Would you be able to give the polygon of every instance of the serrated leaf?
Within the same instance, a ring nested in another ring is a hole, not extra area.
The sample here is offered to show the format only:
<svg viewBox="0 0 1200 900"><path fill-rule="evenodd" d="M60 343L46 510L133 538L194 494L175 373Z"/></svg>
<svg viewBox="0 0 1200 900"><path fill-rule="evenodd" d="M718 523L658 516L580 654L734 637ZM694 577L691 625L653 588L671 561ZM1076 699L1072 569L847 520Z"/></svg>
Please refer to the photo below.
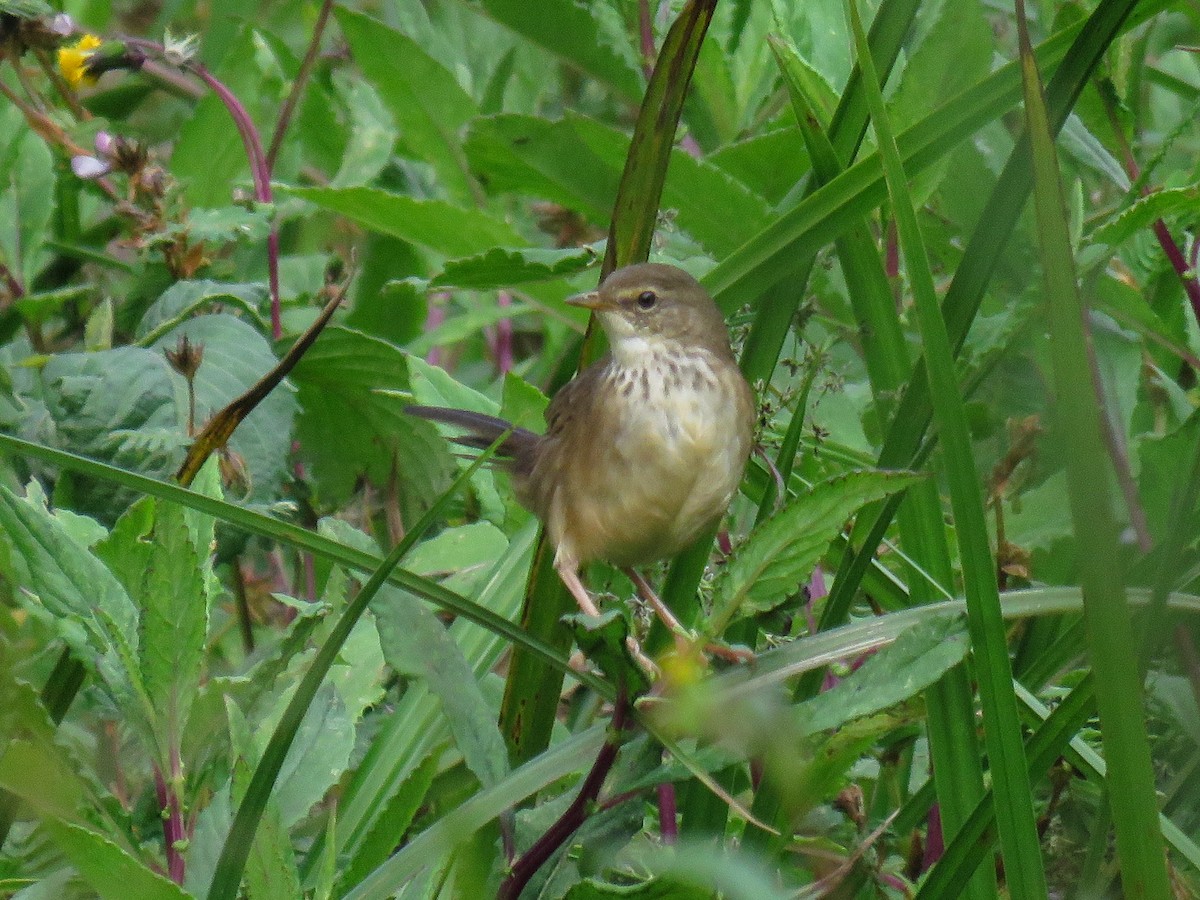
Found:
<svg viewBox="0 0 1200 900"><path fill-rule="evenodd" d="M391 666L401 673L421 678L439 699L455 742L467 766L484 787L495 786L507 773L507 750L496 723L496 709L485 699L471 668L463 656L462 651L433 613L409 595L391 588L383 588L370 606L376 617L385 657Z"/></svg>
<svg viewBox="0 0 1200 900"><path fill-rule="evenodd" d="M127 900L133 896L143 900L191 900L191 896L171 881L156 872L103 835L83 827L48 819L42 823L55 842L76 868L85 882L94 889L102 900Z"/></svg>
<svg viewBox="0 0 1200 900"><path fill-rule="evenodd" d="M297 387L301 410L296 427L303 457L308 460L328 500L347 497L360 475L381 486L397 471L405 480L405 492L423 506L429 504L448 483L453 464L448 448L431 425L403 414L409 383L405 353L386 341L340 326L329 326L292 372L290 379Z"/></svg>
<svg viewBox="0 0 1200 900"><path fill-rule="evenodd" d="M111 572L85 548L79 545L41 503L31 503L16 496L6 487L0 485L0 545L6 552L0 553L0 571L29 597L29 609L49 616L57 630L83 662L101 675L115 702L132 723L140 727L143 737L149 739L151 718L136 660L138 645L138 612L132 600Z"/></svg>
<svg viewBox="0 0 1200 900"><path fill-rule="evenodd" d="M1156 220L1180 213L1194 214L1200 198L1200 185L1190 185L1186 187L1163 189L1140 198L1096 228L1090 235L1094 242L1116 246L1122 244L1135 234L1151 226Z"/></svg>
<svg viewBox="0 0 1200 900"><path fill-rule="evenodd" d="M490 248L482 254L446 261L441 272L429 282L432 287L455 287L477 290L504 288L535 281L542 281L575 274L588 268L601 258L591 245L578 248L559 249L541 248Z"/></svg>
<svg viewBox="0 0 1200 900"><path fill-rule="evenodd" d="M280 185L277 192L305 200L322 208L346 217L373 231L392 236L449 256L467 256L495 246L520 246L526 243L508 224L480 210L456 205L443 200L419 199L370 187L324 188L308 188Z"/></svg>
<svg viewBox="0 0 1200 900"><path fill-rule="evenodd" d="M863 505L905 488L919 476L909 473L877 471L858 471L835 477L817 485L809 492L798 497L778 513L754 530L722 573L716 586L713 611L714 633L720 633L724 626L735 617L770 610L794 593L849 517Z"/></svg>
<svg viewBox="0 0 1200 900"><path fill-rule="evenodd" d="M630 632L628 622L619 610L607 610L598 618L576 613L569 614L563 618L569 627L581 652L601 669L605 675L627 692L627 697L637 697L646 693L650 686L647 676L633 656L627 644Z"/></svg>
<svg viewBox="0 0 1200 900"><path fill-rule="evenodd" d="M172 243L182 238L192 243L206 242L218 245L241 240L254 243L264 241L269 233L275 213L274 204L256 203L250 208L236 205L213 208L195 208L188 211L181 221L171 223L161 230L147 234L147 245L152 247L162 243Z"/></svg>
<svg viewBox="0 0 1200 900"><path fill-rule="evenodd" d="M839 727L845 723L880 712L917 695L965 657L969 645L963 615L942 615L921 623L903 632L895 642L869 657L864 664L829 690L804 702L799 708L802 723L808 731L822 731Z"/></svg>
<svg viewBox="0 0 1200 900"><path fill-rule="evenodd" d="M476 112L474 101L459 85L453 74L426 53L420 45L405 34L367 16L342 7L335 7L335 14L356 62L380 94L398 125L402 142L415 157L431 164L451 194L463 200L470 199L472 186L459 143L458 132Z"/></svg>
<svg viewBox="0 0 1200 900"><path fill-rule="evenodd" d="M196 546L185 520L183 509L176 504L159 502L157 506L153 535L153 549L148 559L141 590L141 669L146 692L159 718L162 747L177 745L186 724L191 705L198 688L208 621L208 608L205 581L207 570L207 545L202 553Z"/></svg>
<svg viewBox="0 0 1200 900"><path fill-rule="evenodd" d="M229 283L210 280L187 280L175 282L154 301L142 317L137 329L138 343L144 346L153 344L173 327L211 304L221 303L235 305L253 317L262 329L267 325L258 312L267 301L267 290L262 283Z"/></svg>

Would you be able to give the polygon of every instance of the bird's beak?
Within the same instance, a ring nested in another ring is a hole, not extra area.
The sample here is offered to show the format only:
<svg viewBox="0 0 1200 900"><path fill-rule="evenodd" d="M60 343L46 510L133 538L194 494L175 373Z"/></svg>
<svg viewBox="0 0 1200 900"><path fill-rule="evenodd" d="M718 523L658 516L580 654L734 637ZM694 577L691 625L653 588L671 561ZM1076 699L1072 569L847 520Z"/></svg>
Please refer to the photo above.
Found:
<svg viewBox="0 0 1200 900"><path fill-rule="evenodd" d="M571 296L567 298L563 301L569 305L583 308L595 311L602 309L607 308L607 304L601 298L600 292L597 290Z"/></svg>

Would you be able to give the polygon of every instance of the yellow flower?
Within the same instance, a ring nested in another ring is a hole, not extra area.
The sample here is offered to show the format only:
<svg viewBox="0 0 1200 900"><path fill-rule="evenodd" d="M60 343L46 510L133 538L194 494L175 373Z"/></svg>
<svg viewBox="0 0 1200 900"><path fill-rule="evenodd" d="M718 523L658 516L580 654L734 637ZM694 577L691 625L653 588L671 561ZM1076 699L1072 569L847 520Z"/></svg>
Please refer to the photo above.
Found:
<svg viewBox="0 0 1200 900"><path fill-rule="evenodd" d="M86 34L73 45L58 48L58 68L70 85L76 88L85 83L90 85L96 83L97 77L89 72L86 67L87 62L94 54L96 49L101 46L102 40L93 34Z"/></svg>

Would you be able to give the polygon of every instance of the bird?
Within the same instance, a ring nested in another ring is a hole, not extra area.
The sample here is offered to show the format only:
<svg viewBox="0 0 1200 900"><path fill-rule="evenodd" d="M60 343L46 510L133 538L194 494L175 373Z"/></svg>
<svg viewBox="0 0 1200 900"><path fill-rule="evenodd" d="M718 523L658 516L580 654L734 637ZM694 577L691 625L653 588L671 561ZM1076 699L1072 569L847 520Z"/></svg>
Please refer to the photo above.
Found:
<svg viewBox="0 0 1200 900"><path fill-rule="evenodd" d="M462 432L457 442L482 449L502 440L494 453L510 467L515 497L541 521L555 552L553 567L585 615L596 616L600 613L579 575L581 567L592 561L604 561L626 572L640 594L678 637L681 626L638 569L678 554L720 521L738 489L752 448L756 406L752 390L737 365L724 318L707 290L686 271L666 263L640 263L613 270L597 289L566 299L567 304L592 311L607 335L610 352L582 370L554 395L545 413L546 429L542 435L485 414L441 407L408 406L408 414L452 426Z"/></svg>

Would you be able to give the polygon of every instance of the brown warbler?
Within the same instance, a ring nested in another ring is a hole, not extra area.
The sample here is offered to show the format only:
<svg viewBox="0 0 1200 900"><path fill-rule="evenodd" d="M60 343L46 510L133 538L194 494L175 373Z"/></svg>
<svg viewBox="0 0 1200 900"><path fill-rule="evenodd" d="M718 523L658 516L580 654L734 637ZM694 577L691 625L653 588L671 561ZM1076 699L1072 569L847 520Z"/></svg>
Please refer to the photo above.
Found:
<svg viewBox="0 0 1200 900"><path fill-rule="evenodd" d="M555 395L546 412L547 432L542 436L491 416L447 408L411 406L409 414L460 427L467 433L459 442L483 449L511 429L497 455L510 460L517 499L540 518L556 550L554 567L584 612L595 616L598 610L578 576L581 565L597 559L625 569L643 597L677 634L678 624L635 567L676 555L721 518L738 487L752 446L754 399L731 351L724 319L708 292L686 272L669 265L645 263L613 271L598 290L570 298L565 302L594 311L607 335L611 352L579 373Z"/></svg>

